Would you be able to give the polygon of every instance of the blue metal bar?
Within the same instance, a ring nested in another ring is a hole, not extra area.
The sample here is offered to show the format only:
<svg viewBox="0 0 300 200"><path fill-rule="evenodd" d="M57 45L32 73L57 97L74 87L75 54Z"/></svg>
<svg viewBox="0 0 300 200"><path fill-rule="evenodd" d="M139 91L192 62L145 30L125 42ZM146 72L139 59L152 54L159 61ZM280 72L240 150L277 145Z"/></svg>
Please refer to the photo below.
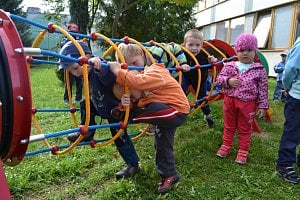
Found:
<svg viewBox="0 0 300 200"><path fill-rule="evenodd" d="M32 63L35 64L48 64L59 65L59 62L53 61L44 60L38 59L33 59Z"/></svg>
<svg viewBox="0 0 300 200"><path fill-rule="evenodd" d="M45 108L47 109L38 109L35 111L40 112L70 112L70 109L62 109L48 108L49 109ZM81 109L77 108L76 111L79 111Z"/></svg>
<svg viewBox="0 0 300 200"><path fill-rule="evenodd" d="M52 151L52 148L46 148L44 149L38 150L30 152L28 152L24 155L27 156L31 156L43 153L50 152ZM107 139L102 139L96 140L96 143L101 143L109 140L112 138L105 138ZM80 146L89 145L92 143L88 142L81 142L76 146ZM59 149L64 149L70 147L70 145L63 145L59 146ZM130 136L128 137L132 137L131 138L136 136L140 134L141 133L133 133L128 135Z"/></svg>

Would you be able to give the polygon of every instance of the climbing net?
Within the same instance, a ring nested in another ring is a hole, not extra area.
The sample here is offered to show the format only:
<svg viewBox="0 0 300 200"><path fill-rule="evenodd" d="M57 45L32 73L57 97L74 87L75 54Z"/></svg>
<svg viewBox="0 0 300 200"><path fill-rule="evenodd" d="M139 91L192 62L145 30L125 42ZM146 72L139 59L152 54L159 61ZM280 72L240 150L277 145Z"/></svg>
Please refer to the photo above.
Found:
<svg viewBox="0 0 300 200"><path fill-rule="evenodd" d="M129 37L125 37L121 39L115 39L109 38L99 33L94 33L87 35L76 33L70 33L54 23L49 23L47 26L36 23L16 15L6 13L0 9L0 17L2 21L0 44L1 67L0 78L0 153L3 163L12 166L19 164L25 156L33 155L46 152L51 152L55 155L65 154L78 146L89 144L92 147L101 147L109 144L118 138L128 126L129 106L125 110L125 117L123 121L117 123L89 126L90 120L90 101L85 101L86 115L84 124L79 126L76 119L76 111L78 111L71 100L69 80L68 72L66 78L70 107L69 109L39 109L35 107L31 94L31 88L29 79L30 63L45 63L57 65L57 62L34 59L33 55L45 55L76 62L83 66L83 76L84 98L89 99L88 73L87 68L89 61L84 52L81 46L73 37L74 36L95 41L106 41L110 46L102 57L104 58L115 51L122 62L122 68L127 69L136 69L136 66L127 66L124 57L118 48L118 43L134 43L141 47L150 59L151 63L155 63L153 56L145 47L154 45L163 49L172 59L177 67L169 70L178 73L178 81L181 83L182 76L179 62L176 58L163 44L153 41L142 43L135 40ZM190 101L191 109L190 116L194 115L200 108L216 100L222 99L222 91L214 91L214 84L218 72L222 67L224 62L230 61L236 58L234 49L228 43L216 39L205 41L202 51L208 56L213 55L218 57L218 62L206 65L200 65L194 55L182 46L182 50L189 54L197 64L191 67L198 75L199 78L197 87L195 91L191 91L193 97ZM51 133L45 134L40 125L38 120L37 113L42 112L61 112L69 111L75 128ZM52 34L55 33L62 34L66 37L76 46L81 56L77 59L64 56L54 52L38 48L46 34ZM11 19L20 20L43 29L33 42L32 47L28 48L23 47L17 31ZM88 142L81 142L85 135L91 130L107 128L117 126L120 128L117 134L110 138L95 140ZM212 71L212 85L206 97L202 99L196 99L199 93L201 80L201 68L209 67ZM69 145L53 145L49 143L48 139L65 135L73 132L81 132L77 140ZM28 144L37 141L43 141L47 148L31 152L27 152ZM140 133L130 134L133 140L144 136L149 126L148 124ZM33 123L38 133L31 136L31 126ZM125 93L128 93L128 87L124 86ZM102 67L108 67L106 63Z"/></svg>

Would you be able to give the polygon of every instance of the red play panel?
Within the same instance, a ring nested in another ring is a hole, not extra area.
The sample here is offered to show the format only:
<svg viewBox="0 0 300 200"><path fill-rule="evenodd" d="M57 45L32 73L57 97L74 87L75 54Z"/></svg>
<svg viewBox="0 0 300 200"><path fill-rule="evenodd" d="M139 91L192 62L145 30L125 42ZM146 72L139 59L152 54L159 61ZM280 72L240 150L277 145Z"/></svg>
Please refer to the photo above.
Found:
<svg viewBox="0 0 300 200"><path fill-rule="evenodd" d="M8 15L2 10L0 10L0 35L0 115L0 155L3 163L12 166L19 164L25 155L29 141L31 126L31 92L29 74L24 52L18 53L14 49L23 48L22 43L16 28L13 22Z"/></svg>

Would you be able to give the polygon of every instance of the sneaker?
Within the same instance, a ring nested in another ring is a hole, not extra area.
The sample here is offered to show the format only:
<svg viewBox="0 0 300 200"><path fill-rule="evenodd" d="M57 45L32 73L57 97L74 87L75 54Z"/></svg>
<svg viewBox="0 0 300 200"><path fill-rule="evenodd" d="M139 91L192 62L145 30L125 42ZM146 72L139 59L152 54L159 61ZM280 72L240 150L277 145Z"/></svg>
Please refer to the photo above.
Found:
<svg viewBox="0 0 300 200"><path fill-rule="evenodd" d="M206 118L205 118L208 124L209 128L213 128L215 125L215 124L211 116L206 116Z"/></svg>
<svg viewBox="0 0 300 200"><path fill-rule="evenodd" d="M64 100L65 105L66 104L69 104L69 101L68 100Z"/></svg>
<svg viewBox="0 0 300 200"><path fill-rule="evenodd" d="M164 178L163 179L161 183L159 183L159 186L157 192L161 194L164 194L170 191L177 182L179 181L180 177L177 173L176 175L170 177Z"/></svg>
<svg viewBox="0 0 300 200"><path fill-rule="evenodd" d="M237 156L235 160L235 162L241 164L245 164L247 160L248 151L243 150L239 150Z"/></svg>
<svg viewBox="0 0 300 200"><path fill-rule="evenodd" d="M279 103L279 99L278 101L277 99L273 101L276 105L277 104Z"/></svg>
<svg viewBox="0 0 300 200"><path fill-rule="evenodd" d="M73 142L77 140L77 139L80 135L80 133L78 132L74 132L76 133L72 133L67 135L67 139L71 142ZM94 136L94 132L89 132L89 133L85 135L81 142L88 142L92 140Z"/></svg>
<svg viewBox="0 0 300 200"><path fill-rule="evenodd" d="M287 181L287 182L296 184L300 183L300 178L296 173L294 169L294 167L288 166L283 166L277 165L276 168L276 170L281 178L285 181Z"/></svg>
<svg viewBox="0 0 300 200"><path fill-rule="evenodd" d="M155 135L156 131L156 127L158 127L154 125L150 125L146 132L147 135L151 136Z"/></svg>
<svg viewBox="0 0 300 200"><path fill-rule="evenodd" d="M231 147L224 145L222 145L219 149L216 155L221 158L225 158L226 157L230 154L231 148Z"/></svg>
<svg viewBox="0 0 300 200"><path fill-rule="evenodd" d="M127 166L115 174L116 175L116 179L126 178L130 178L131 177L140 170L140 168L139 164L135 165L128 164Z"/></svg>
<svg viewBox="0 0 300 200"><path fill-rule="evenodd" d="M117 106L115 109L114 107L111 111L111 116L116 119L120 121L123 121L125 117L125 111L121 111Z"/></svg>

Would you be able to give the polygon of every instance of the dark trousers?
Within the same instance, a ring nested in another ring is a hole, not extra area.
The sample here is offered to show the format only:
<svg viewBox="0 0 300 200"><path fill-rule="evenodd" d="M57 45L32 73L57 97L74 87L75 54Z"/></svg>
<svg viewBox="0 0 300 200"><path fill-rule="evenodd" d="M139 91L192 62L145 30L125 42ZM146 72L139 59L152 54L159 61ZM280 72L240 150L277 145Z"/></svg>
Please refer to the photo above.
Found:
<svg viewBox="0 0 300 200"><path fill-rule="evenodd" d="M175 159L173 149L174 139L176 128L184 124L187 118L187 114L179 113L174 109L167 105L162 103L157 102L149 104L144 108L133 109L130 115L130 122L137 123L147 123L152 124L157 126L158 131L156 131L154 145L155 143L156 155L156 166L159 174L163 177L169 177L177 174L175 163Z"/></svg>
<svg viewBox="0 0 300 200"><path fill-rule="evenodd" d="M278 153L277 165L285 165L292 166L296 161L296 149L297 147L300 143L300 125L299 121L300 115L300 100L294 98L289 95L288 95L286 99L286 103L284 109L285 122L279 148Z"/></svg>
<svg viewBox="0 0 300 200"><path fill-rule="evenodd" d="M125 129L124 131L119 138L117 138L114 142L116 146L118 151L125 162L126 164L137 165L139 161L139 157L138 156L131 140ZM90 100L90 124L88 125L96 125L96 119L95 121L96 116L100 116L101 117L97 112L97 111ZM85 124L85 114L86 116L85 109L85 100L82 100L80 103L81 120L81 124ZM119 127L110 127L110 131L112 136L116 135L119 130ZM110 123L118 123L117 119L110 118L106 120ZM95 130L91 131L95 133Z"/></svg>
<svg viewBox="0 0 300 200"><path fill-rule="evenodd" d="M206 95L207 89L207 81L202 81L200 85L199 93L197 97L197 100L203 99ZM190 84L184 77L183 75L182 80L182 85L181 83L182 88L185 93L188 91L188 88ZM201 109L204 115L209 115L211 113L211 109L210 109L209 105L206 105L201 108ZM198 90L197 89L197 87L192 85L194 91Z"/></svg>
<svg viewBox="0 0 300 200"><path fill-rule="evenodd" d="M76 94L75 99L76 101L80 101L82 98L83 79L79 77L73 76L70 72L69 74L70 88L71 96L72 98L72 87L75 81L76 89ZM64 99L65 100L69 101L68 100L67 85L65 80L65 86ZM66 80L66 71L65 69L64 74L65 79Z"/></svg>

